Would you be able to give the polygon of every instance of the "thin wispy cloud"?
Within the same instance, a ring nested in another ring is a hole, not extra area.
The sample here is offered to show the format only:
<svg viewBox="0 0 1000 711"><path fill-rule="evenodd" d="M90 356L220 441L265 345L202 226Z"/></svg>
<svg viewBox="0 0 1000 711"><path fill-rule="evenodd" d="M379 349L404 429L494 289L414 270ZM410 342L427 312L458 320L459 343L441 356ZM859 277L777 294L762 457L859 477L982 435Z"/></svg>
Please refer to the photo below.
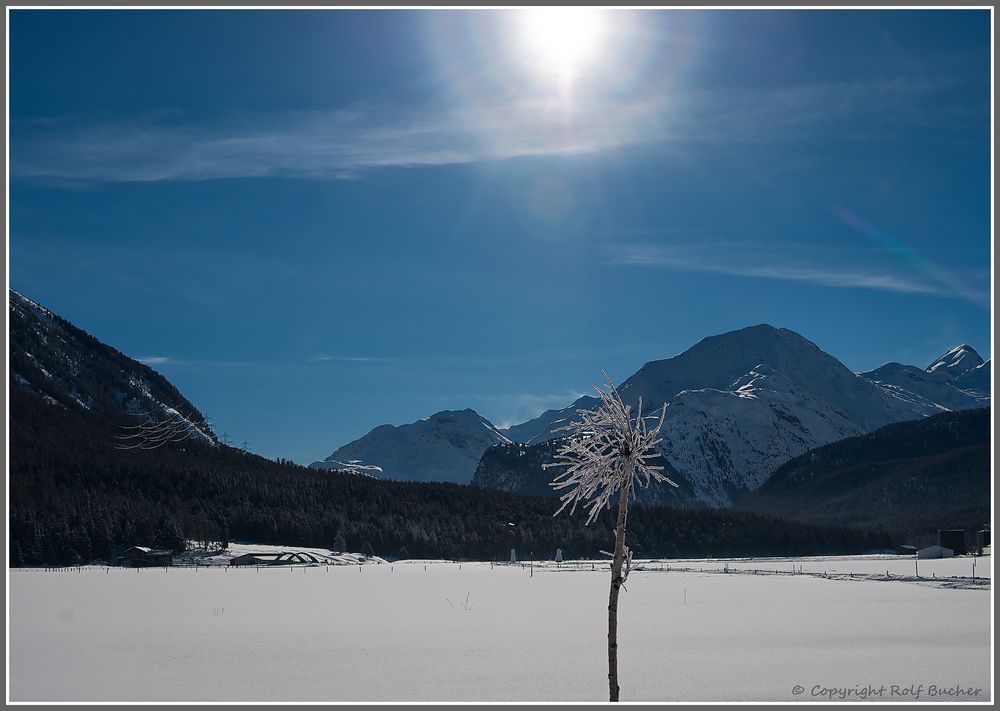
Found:
<svg viewBox="0 0 1000 711"><path fill-rule="evenodd" d="M12 171L15 176L106 182L192 181L233 178L280 176L325 179L351 179L361 170L392 166L450 165L523 156L587 153L631 143L630 133L655 116L655 108L644 102L609 109L579 108L567 113L546 102L535 101L449 111L414 113L367 110L300 112L237 116L224 124L195 126L135 122L80 125L69 120L24 124L15 129L12 141Z"/></svg>
<svg viewBox="0 0 1000 711"><path fill-rule="evenodd" d="M157 365L166 365L174 367L224 368L239 368L259 365L248 361L240 361L200 359L177 358L170 356L148 355L146 356L136 357L135 360L146 365L154 366Z"/></svg>
<svg viewBox="0 0 1000 711"><path fill-rule="evenodd" d="M311 363L334 362L357 363L389 363L398 362L396 358L365 356L346 356L323 354L314 354L307 357L307 361Z"/></svg>
<svg viewBox="0 0 1000 711"><path fill-rule="evenodd" d="M887 268L854 263L832 265L828 259L823 266L815 263L822 255L814 249L813 263L809 262L809 250L803 246L794 246L741 244L707 245L692 247L643 244L630 244L617 247L606 263L623 266L668 269L679 271L713 273L733 276L809 283L828 287L873 289L900 293L929 294L958 297L966 295L953 292L941 285L893 271Z"/></svg>
<svg viewBox="0 0 1000 711"><path fill-rule="evenodd" d="M580 354L563 352L551 353L532 352L531 354L514 356L501 354L481 355L437 354L409 354L396 357L364 356L348 356L324 354L312 354L306 357L306 362L312 364L364 363L381 364L390 364L397 368L430 369L445 368L457 370L477 370L536 364L542 362L556 362L579 358Z"/></svg>
<svg viewBox="0 0 1000 711"><path fill-rule="evenodd" d="M343 110L242 113L200 124L184 124L178 116L158 114L147 119L92 122L68 118L14 122L11 128L11 175L16 178L93 182L191 181L272 176L324 179L352 179L367 170L390 166L405 167L461 164L521 157L584 154L647 143L746 143L807 141L835 135L839 140L870 139L872 132L898 130L901 123L930 121L941 109L932 99L941 86L925 80L901 79L819 84L758 90L705 90L654 94L627 101L582 100L570 106L536 98L431 110L358 106ZM969 117L950 116L951 124Z"/></svg>
<svg viewBox="0 0 1000 711"><path fill-rule="evenodd" d="M292 361L279 358L271 360L265 359L251 361L203 358L180 358L162 355L148 355L134 358L139 362L152 366L159 365L177 367L221 368L242 368L246 367L263 368L282 368L291 365L302 365L302 360ZM375 363L396 363L399 359L386 357L364 356L348 356L325 354L312 354L305 358L305 363L339 363L352 364Z"/></svg>

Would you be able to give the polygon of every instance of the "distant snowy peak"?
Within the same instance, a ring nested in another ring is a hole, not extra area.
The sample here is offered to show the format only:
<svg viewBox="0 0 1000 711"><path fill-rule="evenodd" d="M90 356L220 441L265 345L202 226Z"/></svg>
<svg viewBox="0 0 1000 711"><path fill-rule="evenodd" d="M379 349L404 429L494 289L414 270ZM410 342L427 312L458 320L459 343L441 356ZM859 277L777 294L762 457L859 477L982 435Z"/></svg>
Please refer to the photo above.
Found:
<svg viewBox="0 0 1000 711"><path fill-rule="evenodd" d="M947 373L952 377L958 377L966 372L983 364L984 362L980 355L970 346L964 344L957 346L935 360L926 368L926 372L935 372L940 370Z"/></svg>
<svg viewBox="0 0 1000 711"><path fill-rule="evenodd" d="M471 409L456 411L442 411L416 422L399 426L383 425L375 428L361 438L339 448L325 460L312 463L311 468L324 470L345 469L373 474L376 470L382 478L418 481L469 483L483 453L489 447L495 444L510 444L511 440L490 422Z"/></svg>
<svg viewBox="0 0 1000 711"><path fill-rule="evenodd" d="M435 426L446 429L468 429L474 433L479 433L479 428L484 429L489 437L493 438L502 443L511 443L511 440L489 421L470 408L463 410L455 411L449 410L438 412L420 421L430 423Z"/></svg>
<svg viewBox="0 0 1000 711"><path fill-rule="evenodd" d="M845 366L810 341L791 330L761 324L703 339L687 350L671 358L647 363L637 372L622 383L619 389L626 401L633 405L641 394L647 406L657 406L668 401L683 390L702 389L731 390L735 381L752 373L759 367L766 367L766 372L756 372L759 376L779 373L791 383L803 389L827 389L830 394L856 388L855 377Z"/></svg>
<svg viewBox="0 0 1000 711"><path fill-rule="evenodd" d="M870 373L855 373L810 341L790 330L762 324L703 339L675 357L649 362L618 386L625 403L634 406L642 396L644 412L654 413L666 402L668 411L660 451L689 498L708 505L727 506L744 493L759 487L769 474L791 458L814 447L873 430L892 422L917 419L944 411L978 408L989 405L990 369L968 345L951 350L927 370L891 362ZM534 421L509 428L507 432L532 445L561 436L556 427L569 420L577 408L548 411ZM495 473L494 479L504 480L504 472Z"/></svg>
<svg viewBox="0 0 1000 711"><path fill-rule="evenodd" d="M378 478L382 472L382 468L376 465L365 464L360 460L352 460L347 462L343 462L335 460L326 460L314 463L311 468L321 470L345 472L374 478Z"/></svg>
<svg viewBox="0 0 1000 711"><path fill-rule="evenodd" d="M955 385L949 374L945 370L926 371L914 366L891 362L872 371L860 374L865 378L877 384L892 398L911 405L921 414L930 415L945 411L953 411L977 408L989 404L983 401L982 396L975 393L971 393Z"/></svg>
<svg viewBox="0 0 1000 711"><path fill-rule="evenodd" d="M876 427L903 416L918 417L921 413L886 413L885 407L894 407L872 383L862 379L813 343L791 330L761 324L703 339L687 350L671 358L647 362L641 369L620 384L619 391L627 404L635 406L641 395L645 409L651 412L686 391L711 390L753 397L755 388L764 388L770 392L805 395L817 401L834 403L860 428ZM575 414L576 404L560 411L552 411L540 432L526 441L532 444L559 436L554 423L561 423ZM522 431L522 424L507 431ZM596 406L596 400L591 399L590 407Z"/></svg>

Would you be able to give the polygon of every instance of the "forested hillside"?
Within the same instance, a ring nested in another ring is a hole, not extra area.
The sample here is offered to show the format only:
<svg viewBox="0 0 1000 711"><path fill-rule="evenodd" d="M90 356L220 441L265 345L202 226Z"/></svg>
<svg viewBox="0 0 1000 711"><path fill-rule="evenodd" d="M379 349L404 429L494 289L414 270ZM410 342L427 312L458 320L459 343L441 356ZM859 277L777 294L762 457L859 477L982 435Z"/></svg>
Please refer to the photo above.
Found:
<svg viewBox="0 0 1000 711"><path fill-rule="evenodd" d="M936 542L938 529L962 528L973 532L991 519L991 442L990 409L943 413L918 421L894 423L876 431L821 447L794 459L778 469L762 487L739 503L739 509L826 524L885 527L916 543Z"/></svg>
<svg viewBox="0 0 1000 711"><path fill-rule="evenodd" d="M120 451L113 446L114 429L92 414L49 404L17 386L11 390L10 486L11 564L74 563L107 558L116 551L134 544L180 548L186 538L333 547L339 534L351 551L359 551L369 542L377 555L477 559L506 559L512 546L522 555L551 557L558 546L567 557L600 557L599 550L610 548L612 523L607 513L587 528L582 515L552 515L558 504L554 499L480 490L469 486L382 481L355 475L315 471L287 462L275 462L228 447L185 443L151 450ZM684 511L636 506L629 514L629 541L637 556L709 556L768 554L854 553L889 545L888 535L837 527L820 527L748 513L708 510Z"/></svg>

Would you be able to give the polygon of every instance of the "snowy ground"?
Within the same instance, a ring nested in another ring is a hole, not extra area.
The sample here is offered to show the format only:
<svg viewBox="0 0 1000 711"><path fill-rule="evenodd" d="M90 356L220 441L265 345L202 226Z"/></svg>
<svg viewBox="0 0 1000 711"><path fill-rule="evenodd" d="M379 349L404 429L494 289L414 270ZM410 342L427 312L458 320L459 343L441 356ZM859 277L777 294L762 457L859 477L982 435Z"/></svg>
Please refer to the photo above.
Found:
<svg viewBox="0 0 1000 711"><path fill-rule="evenodd" d="M946 587L978 587L991 581L992 559L989 555L981 557L964 556L941 559L915 561L912 556L884 555L875 554L862 556L832 556L714 559L659 560L639 562L636 567L651 571L664 570L694 572L727 572L790 575L798 573L837 579L866 578L904 581Z"/></svg>
<svg viewBox="0 0 1000 711"><path fill-rule="evenodd" d="M9 574L9 692L11 701L606 701L606 614L608 575L603 563L580 562L519 565L409 561L399 563L263 568L196 567L134 570L91 568L62 572L16 569ZM963 688L963 699L990 700L990 587L971 578L971 558L919 562L920 582L910 582L914 561L868 555L858 558L648 561L631 574L621 602L619 635L622 701L835 701L873 688L872 701L951 700L931 690ZM989 557L977 561L977 577L989 575Z"/></svg>

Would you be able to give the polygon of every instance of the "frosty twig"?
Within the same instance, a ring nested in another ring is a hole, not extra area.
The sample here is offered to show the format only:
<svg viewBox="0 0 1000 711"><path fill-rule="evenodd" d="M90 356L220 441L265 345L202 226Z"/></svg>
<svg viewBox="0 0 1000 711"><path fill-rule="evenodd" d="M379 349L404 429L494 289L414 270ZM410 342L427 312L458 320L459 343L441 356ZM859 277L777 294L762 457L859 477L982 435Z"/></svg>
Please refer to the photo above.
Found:
<svg viewBox="0 0 1000 711"><path fill-rule="evenodd" d="M605 506L610 508L612 496L619 494L609 602L608 648L610 701L617 702L619 698L617 663L617 610L619 594L632 567L632 551L624 544L629 496L635 496L633 482L646 487L652 481L665 482L677 488L677 484L663 474L663 467L649 462L658 455L655 448L662 440L659 436L666 415L666 403L662 408L656 425L650 429L642 412L642 398L639 396L635 416L625 403L610 377L603 370L607 389L594 386L600 398L600 405L594 410L578 409L579 419L558 430L571 433L556 452L553 462L544 464L543 468L564 468L549 484L556 490L569 489L559 497L562 503L555 515L570 507L571 514L579 503L588 510L587 525L593 522Z"/></svg>

